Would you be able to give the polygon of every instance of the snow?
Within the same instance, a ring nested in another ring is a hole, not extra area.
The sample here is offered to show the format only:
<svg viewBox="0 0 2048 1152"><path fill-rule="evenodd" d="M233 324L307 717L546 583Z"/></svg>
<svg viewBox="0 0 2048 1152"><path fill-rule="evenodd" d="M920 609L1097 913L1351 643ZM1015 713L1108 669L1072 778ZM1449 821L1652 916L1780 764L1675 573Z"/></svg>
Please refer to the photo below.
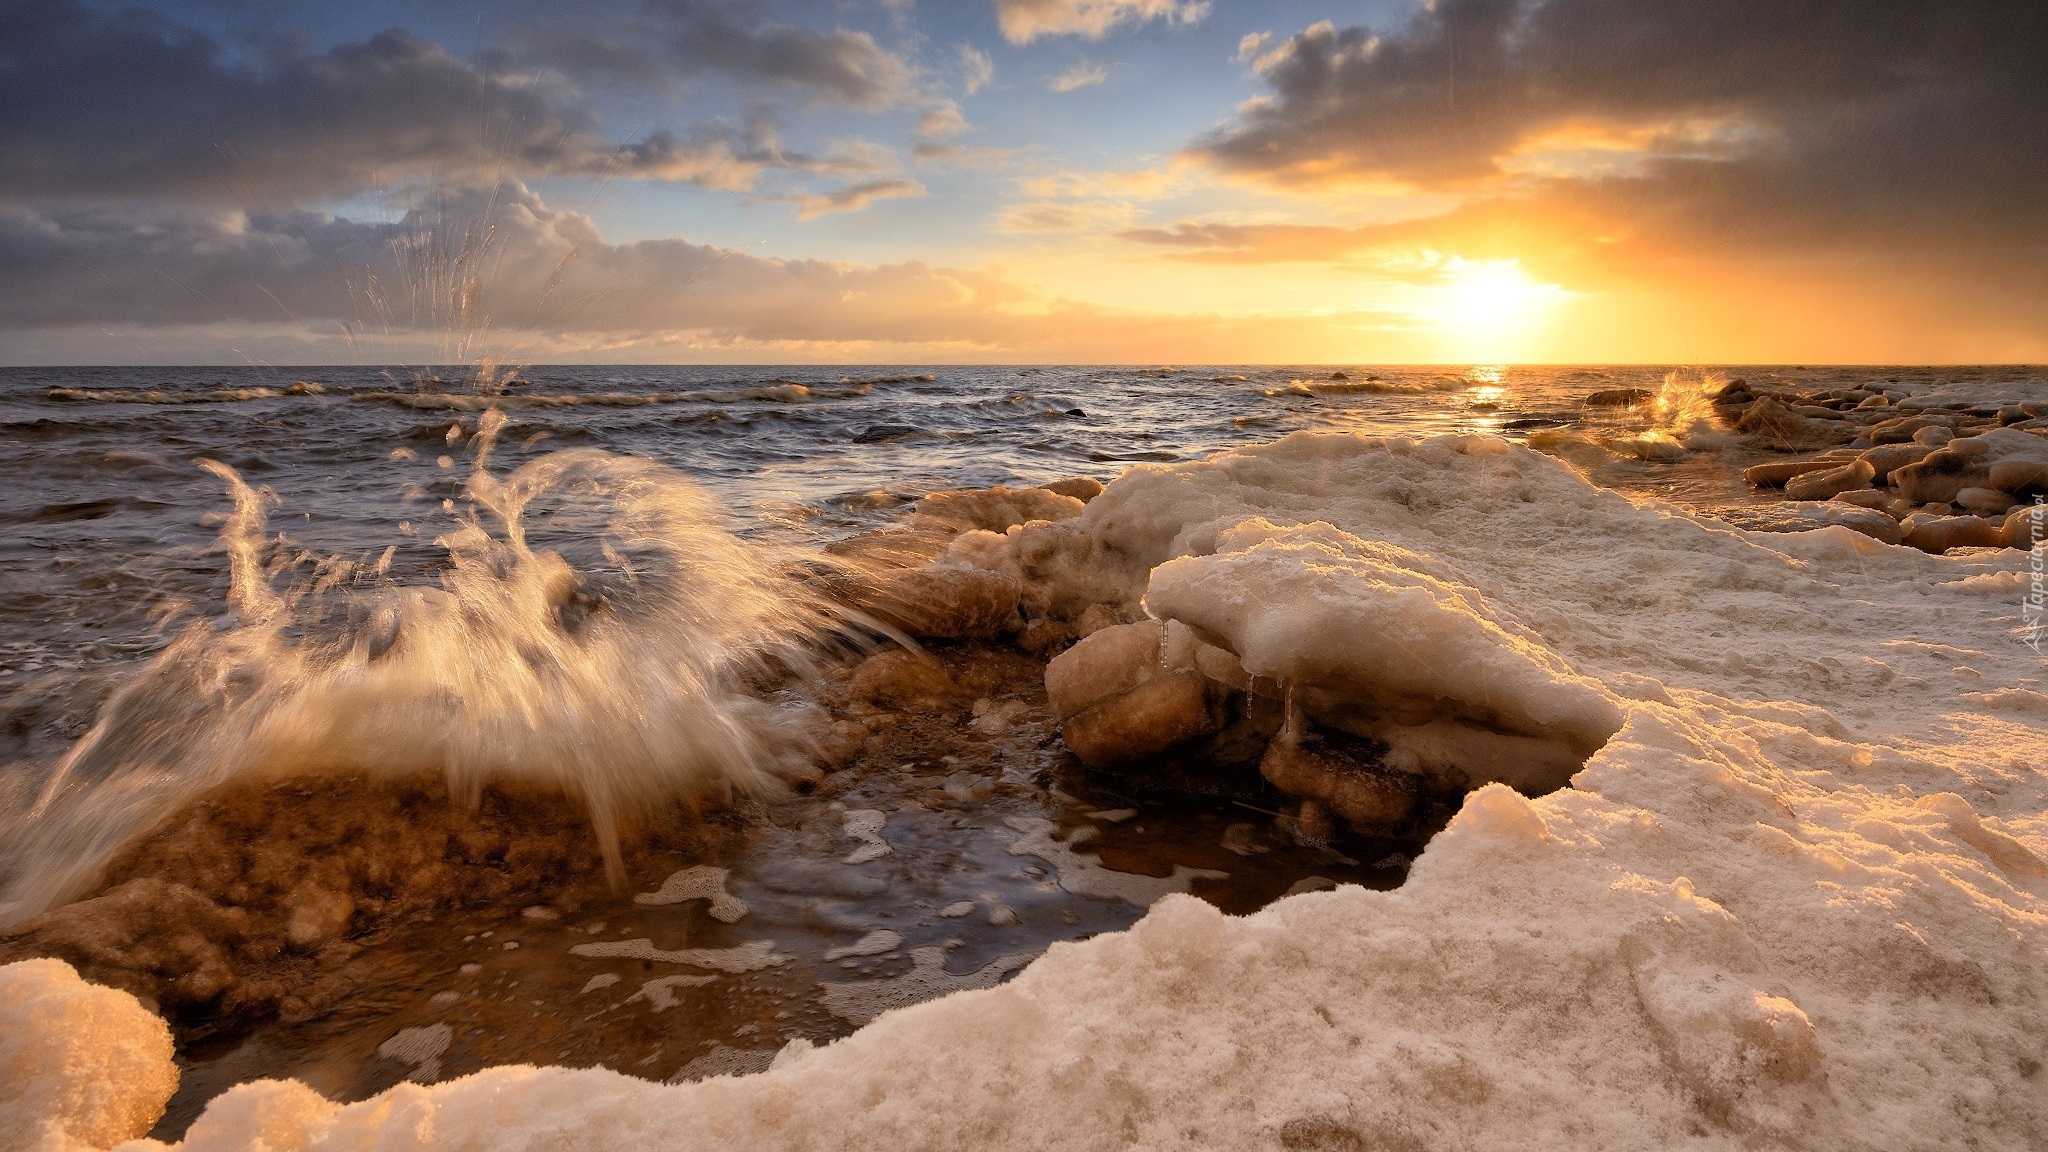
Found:
<svg viewBox="0 0 2048 1152"><path fill-rule="evenodd" d="M965 991L895 1011L874 982L838 986L836 1012L872 1023L827 1047L790 1046L760 1075L663 1086L601 1070L502 1068L341 1107L290 1081L243 1084L216 1100L187 1133L184 1151L250 1148L962 1148L1014 1143L1043 1147L2037 1149L2048 1115L2048 672L2021 639L2022 551L1932 556L1840 529L1757 535L1591 487L1561 463L1497 441L1297 434L1272 445L1127 473L1074 517L1012 528L1005 538L1033 611L1073 614L1098 601L1194 624L1258 669L1374 711L1376 724L1468 722L1589 752L1570 786L1533 800L1499 783L1480 786L1416 861L1401 889L1307 891L1240 918L1186 895L1165 894L1131 930L1053 946L1007 983L1022 954L955 976L936 947L911 952L916 992ZM96 1087L135 1085L129 1116L164 1089L94 1062L55 1072L30 1108ZM68 1008L0 1032L0 1043L40 1055L81 1039Z"/></svg>
<svg viewBox="0 0 2048 1152"><path fill-rule="evenodd" d="M178 1079L170 1033L163 1021L125 993L85 983L62 960L36 959L0 966L0 1151L66 1152L76 1148L101 1148L149 1131L175 1090Z"/></svg>

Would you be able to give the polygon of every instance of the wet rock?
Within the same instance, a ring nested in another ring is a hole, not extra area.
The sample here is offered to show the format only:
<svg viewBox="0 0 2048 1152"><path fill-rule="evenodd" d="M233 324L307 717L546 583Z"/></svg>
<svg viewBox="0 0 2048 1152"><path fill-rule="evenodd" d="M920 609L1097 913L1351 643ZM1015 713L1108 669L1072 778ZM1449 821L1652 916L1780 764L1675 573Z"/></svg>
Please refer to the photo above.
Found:
<svg viewBox="0 0 2048 1152"><path fill-rule="evenodd" d="M1785 489L1788 497L1797 500L1825 500L1846 491L1868 488L1874 475L1874 467L1867 461L1859 459L1848 464L1825 470L1804 473L1787 481Z"/></svg>
<svg viewBox="0 0 2048 1152"><path fill-rule="evenodd" d="M2000 530L2000 540L2004 546L2029 550L2048 541L2048 505L2032 504L2013 509L2005 518Z"/></svg>
<svg viewBox="0 0 2048 1152"><path fill-rule="evenodd" d="M954 686L944 667L928 655L893 648L869 657L856 668L850 680L850 687L856 698L887 708L926 708L942 703L954 693Z"/></svg>
<svg viewBox="0 0 2048 1152"><path fill-rule="evenodd" d="M302 951L310 951L340 938L348 927L355 908L354 901L347 893L333 890L308 882L300 885L288 895L284 904L286 935L290 945Z"/></svg>
<svg viewBox="0 0 2048 1152"><path fill-rule="evenodd" d="M1081 499L1046 488L1017 489L996 487L987 489L945 491L933 493L919 502L915 514L916 520L928 524L944 525L960 531L978 529L1001 533L1012 527L1033 521L1056 521L1079 515L1085 506Z"/></svg>
<svg viewBox="0 0 2048 1152"><path fill-rule="evenodd" d="M1084 477L1075 477L1052 482L1038 486L1043 490L1078 500L1085 504L1104 491L1104 485L1095 479Z"/></svg>
<svg viewBox="0 0 2048 1152"><path fill-rule="evenodd" d="M1094 604L1085 609L1073 622L1073 628L1077 636L1084 638L1104 629L1119 626L1122 622L1116 611L1106 605Z"/></svg>
<svg viewBox="0 0 2048 1152"><path fill-rule="evenodd" d="M1654 398L1655 393L1647 389L1635 388L1620 388L1596 391L1588 395L1583 402L1588 407L1610 407L1635 406L1647 403Z"/></svg>
<svg viewBox="0 0 2048 1152"><path fill-rule="evenodd" d="M842 720L833 724L822 733L818 741L818 762L828 770L839 770L854 762L865 749L870 733L866 725L856 720Z"/></svg>
<svg viewBox="0 0 2048 1152"><path fill-rule="evenodd" d="M1947 444L1955 438L1952 430L1940 426L1924 427L1914 433L1912 440L1915 444L1939 447Z"/></svg>
<svg viewBox="0 0 2048 1152"><path fill-rule="evenodd" d="M1282 791L1315 802L1341 818L1354 829L1369 832L1389 829L1405 821L1412 811L1420 791L1416 776L1379 767L1347 754L1332 745L1312 738L1298 742L1284 738L1273 741L1260 763L1260 773Z"/></svg>
<svg viewBox="0 0 2048 1152"><path fill-rule="evenodd" d="M965 567L927 566L879 571L866 576L850 597L855 605L910 634L930 638L987 637L1014 628L1022 589L1020 577L1012 573Z"/></svg>
<svg viewBox="0 0 2048 1152"><path fill-rule="evenodd" d="M1956 547L1998 547L2004 544L2003 524L1971 516L1939 516L1916 512L1903 522L1905 544L1930 553L1939 554Z"/></svg>
<svg viewBox="0 0 2048 1152"><path fill-rule="evenodd" d="M1067 719L1061 729L1063 740L1076 757L1091 767L1114 768L1140 763L1180 744L1218 732L1228 719L1216 685L1194 672L1162 674L1117 697L1091 707Z"/></svg>
<svg viewBox="0 0 2048 1152"><path fill-rule="evenodd" d="M1905 499L1921 504L1952 502L1963 488L1990 486L1988 464L1979 454L1957 450L1952 446L1935 450L1919 462L1895 469L1890 476L1891 483Z"/></svg>
<svg viewBox="0 0 2048 1152"><path fill-rule="evenodd" d="M1934 451L1934 447L1915 444L1875 446L1864 451L1862 458L1873 466L1873 483L1881 485L1887 483L1892 472L1900 467L1919 462Z"/></svg>
<svg viewBox="0 0 2048 1152"><path fill-rule="evenodd" d="M1047 619L1039 619L1030 623L1017 635L1015 643L1019 650L1033 655L1046 656L1058 651L1076 639L1076 634L1073 628L1065 622Z"/></svg>
<svg viewBox="0 0 2048 1152"><path fill-rule="evenodd" d="M1837 461L1822 459L1813 459L1804 461L1774 462L1755 465L1744 469L1743 474L1745 481L1756 487L1780 487L1786 485L1791 479L1808 473L1828 470L1839 466Z"/></svg>
<svg viewBox="0 0 2048 1152"><path fill-rule="evenodd" d="M1964 488L1957 493L1954 503L1960 508L1977 516L1992 517L2001 517L2016 503L2012 495L1994 488Z"/></svg>
<svg viewBox="0 0 2048 1152"><path fill-rule="evenodd" d="M1062 720L1125 693L1166 672L1161 660L1163 625L1154 619L1137 623L1099 629L1047 664L1045 676L1046 689L1055 717Z"/></svg>
<svg viewBox="0 0 2048 1152"><path fill-rule="evenodd" d="M1736 422L1736 430L1748 435L1757 446L1785 450L1795 450L1845 442L1853 437L1853 431L1836 421L1817 421L1792 410L1788 404L1774 397L1767 396L1753 403Z"/></svg>
<svg viewBox="0 0 2048 1152"><path fill-rule="evenodd" d="M2048 494L2048 460L2037 460L2022 458L2008 458L1994 461L1986 472L1990 487L2009 493L2018 498L2030 498L2034 496Z"/></svg>

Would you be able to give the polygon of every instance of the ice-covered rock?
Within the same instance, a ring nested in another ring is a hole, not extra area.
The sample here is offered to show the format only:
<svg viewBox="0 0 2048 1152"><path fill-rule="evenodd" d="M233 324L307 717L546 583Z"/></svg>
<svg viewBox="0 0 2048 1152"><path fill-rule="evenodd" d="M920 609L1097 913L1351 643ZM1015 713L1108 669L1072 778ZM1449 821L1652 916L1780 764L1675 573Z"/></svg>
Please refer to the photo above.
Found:
<svg viewBox="0 0 2048 1152"><path fill-rule="evenodd" d="M1803 501L1825 500L1844 492L1866 488L1871 485L1875 472L1873 465L1867 461L1858 459L1842 466L1803 473L1785 482L1785 492L1790 499Z"/></svg>
<svg viewBox="0 0 2048 1152"><path fill-rule="evenodd" d="M0 966L0 1148L8 1152L69 1152L73 1149L99 1149L146 1134L163 1112L179 1081L170 1032L164 1022L126 993L86 983L61 959L36 959Z"/></svg>
<svg viewBox="0 0 2048 1152"><path fill-rule="evenodd" d="M1902 523L1904 534L1903 543L1926 552L1938 554L1957 547L2000 547L2004 542L2002 522L1983 519L1976 516L1945 516L1926 513L1914 513Z"/></svg>
<svg viewBox="0 0 2048 1152"><path fill-rule="evenodd" d="M1115 768L1138 763L1181 743L1219 731L1225 722L1219 686L1197 671L1169 669L1162 656L1163 625L1157 620L1105 628L1094 632L1047 664L1046 688L1067 747L1087 765Z"/></svg>
<svg viewBox="0 0 2048 1152"><path fill-rule="evenodd" d="M921 521L949 525L961 530L974 529L998 532L1032 521L1055 521L1078 515L1084 508L1084 500L1047 487L1014 489L1003 487L936 492L920 500L914 514Z"/></svg>

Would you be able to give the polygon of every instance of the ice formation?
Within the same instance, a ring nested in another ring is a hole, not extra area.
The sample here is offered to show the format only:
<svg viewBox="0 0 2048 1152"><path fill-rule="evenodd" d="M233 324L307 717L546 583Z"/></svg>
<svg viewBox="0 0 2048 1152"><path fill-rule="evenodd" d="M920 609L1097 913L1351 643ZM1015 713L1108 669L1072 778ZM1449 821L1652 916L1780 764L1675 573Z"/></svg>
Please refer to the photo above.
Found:
<svg viewBox="0 0 2048 1152"><path fill-rule="evenodd" d="M876 810L851 810L844 815L843 826L848 836L860 842L860 846L843 858L843 863L851 865L863 864L890 854L894 850L880 834L886 822L886 814Z"/></svg>
<svg viewBox="0 0 2048 1152"><path fill-rule="evenodd" d="M904 937L899 933L886 929L877 929L866 934L852 944L829 949L823 953L823 960L832 961L853 957L880 955L893 951L902 944Z"/></svg>
<svg viewBox="0 0 2048 1152"><path fill-rule="evenodd" d="M704 865L698 865L672 873L656 892L636 894L635 903L650 905L669 905L702 898L709 902L708 912L713 918L726 923L733 923L747 915L748 907L745 902L728 892L725 887L729 873L727 869Z"/></svg>
<svg viewBox="0 0 2048 1152"><path fill-rule="evenodd" d="M453 1040L453 1028L445 1023L403 1028L380 1045L376 1051L379 1056L408 1065L410 1070L406 1079L421 1083L430 1083L440 1077L440 1060Z"/></svg>
<svg viewBox="0 0 2048 1152"><path fill-rule="evenodd" d="M214 1101L188 1132L183 1149L369 1147L960 1148L1022 1137L1039 1147L2035 1149L2048 1116L2048 669L2024 641L2028 555L2014 550L1934 556L1840 528L1758 535L1595 488L1554 459L1489 440L1303 435L1190 463L1132 469L1076 515L987 533L976 555L1018 575L1027 614L1066 621L1102 603L1130 622L1152 607L1271 674L1299 677L1325 724L1357 705L1379 732L1447 724L1587 755L1568 786L1532 799L1496 782L1477 788L1393 892L1350 887L1294 895L1244 918L1171 894L1130 930L1054 946L1008 983L899 1009L876 981L834 987L843 1014L872 1023L828 1047L791 1047L761 1075L663 1086L602 1070L502 1068L341 1107L290 1081L243 1084ZM954 978L937 948L911 954L921 995L1015 969L1021 956ZM52 1072L51 1101L88 1082L160 1101L162 1087L81 1067ZM63 1014L0 1034L0 1043L39 1054L79 1033Z"/></svg>
<svg viewBox="0 0 2048 1152"><path fill-rule="evenodd" d="M655 978L644 981L637 990L621 1004L646 1000L657 1014L676 1006L681 1002L676 995L677 990L711 984L716 981L717 977L682 974Z"/></svg>
<svg viewBox="0 0 2048 1152"><path fill-rule="evenodd" d="M639 938L629 940L579 944L568 949L572 954L592 958L626 958L686 965L733 973L743 973L782 965L792 959L788 954L777 952L772 941L758 940L727 949L696 949L666 950L655 947L650 939Z"/></svg>
<svg viewBox="0 0 2048 1152"><path fill-rule="evenodd" d="M83 982L62 960L36 959L0 966L0 1152L70 1152L74 1149L99 1149L148 1132L179 1083L170 1032L163 1021L127 994Z"/></svg>

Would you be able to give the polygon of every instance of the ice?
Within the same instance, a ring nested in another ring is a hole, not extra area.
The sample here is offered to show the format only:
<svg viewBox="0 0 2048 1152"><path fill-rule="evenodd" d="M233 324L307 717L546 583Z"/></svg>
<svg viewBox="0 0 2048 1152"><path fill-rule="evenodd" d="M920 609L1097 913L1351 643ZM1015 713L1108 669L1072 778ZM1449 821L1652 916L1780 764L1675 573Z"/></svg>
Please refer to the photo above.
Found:
<svg viewBox="0 0 2048 1152"><path fill-rule="evenodd" d="M1357 701L1391 724L1482 721L1490 732L1596 745L1566 786L1534 799L1498 783L1479 787L1417 857L1401 889L1304 892L1238 918L1188 896L1164 895L1133 928L1053 947L1006 983L881 1013L1022 968L1021 955L952 977L941 948L917 949L903 978L828 986L841 1017L871 1023L831 1045L789 1047L758 1076L665 1086L599 1069L505 1068L340 1106L293 1082L244 1083L215 1100L188 1132L183 1152L252 1148L729 1147L966 1148L1022 1139L1041 1147L1688 1149L2039 1149L2048 1115L2048 669L2018 633L2030 558L2018 550L1932 556L1843 530L1755 534L1593 487L1556 460L1498 443L1299 434L1273 444L1125 474L1075 516L1013 533L1027 600L1068 620L1095 603L1138 614L1157 566L1191 559L1181 609L1222 622L1248 667L1279 667L1324 694L1330 723ZM82 1032L55 1018L0 1031L0 1044L45 1060ZM98 1064L61 1073L64 1094L109 1078ZM1385 611L1353 612L1354 587ZM1402 661L1392 635L1413 636L1414 657Z"/></svg>
<svg viewBox="0 0 2048 1152"><path fill-rule="evenodd" d="M179 1083L170 1033L164 1022L126 993L88 984L60 959L36 959L0 966L0 1148L10 1152L67 1152L75 1148L102 1148L146 1133L159 1118Z"/></svg>
<svg viewBox="0 0 2048 1152"><path fill-rule="evenodd" d="M774 1050L739 1049L715 1044L712 1050L685 1063L667 1082L671 1084L687 1083L719 1076L743 1076L767 1070L773 1063L778 1053Z"/></svg>
<svg viewBox="0 0 2048 1152"><path fill-rule="evenodd" d="M728 949L700 949L666 950L656 948L648 938L581 944L570 947L571 954L593 958L628 958L686 965L731 973L742 973L783 965L794 957L777 951L772 941L758 940Z"/></svg>
<svg viewBox="0 0 2048 1152"><path fill-rule="evenodd" d="M620 982L622 977L614 973L602 973L591 977L579 991L579 993L587 993L609 987Z"/></svg>
<svg viewBox="0 0 2048 1152"><path fill-rule="evenodd" d="M713 918L731 924L748 914L747 904L727 891L725 887L729 874L727 869L704 865L699 865L672 873L656 892L635 894L635 903L647 905L667 905L702 899L709 901L708 912Z"/></svg>
<svg viewBox="0 0 2048 1152"><path fill-rule="evenodd" d="M905 940L901 934L887 929L878 929L868 933L852 944L827 950L823 955L824 960L833 961L845 958L879 955L893 951Z"/></svg>
<svg viewBox="0 0 2048 1152"><path fill-rule="evenodd" d="M946 951L940 946L914 948L909 954L911 970L894 978L821 985L826 1008L834 1015L860 1026L889 1011L959 991L990 988L1033 960L1036 953L1018 953L1001 956L969 974L955 975L946 971Z"/></svg>
<svg viewBox="0 0 2048 1152"><path fill-rule="evenodd" d="M692 975L673 975L650 979L642 983L636 992L620 1003L625 1004L644 1000L650 1004L654 1012L660 1013L678 1005L677 990L714 983L717 977Z"/></svg>
<svg viewBox="0 0 2048 1152"><path fill-rule="evenodd" d="M1054 867L1061 888L1078 895L1122 900L1137 907L1148 907L1167 895L1187 892L1193 879L1224 878L1227 873L1175 864L1169 877L1151 877L1116 871L1103 866L1097 859L1074 850L1095 837L1094 828L1076 829L1065 843L1051 837L1056 827L1051 821L1033 817L1007 817L1003 823L1023 835L1009 846L1010 854L1035 856Z"/></svg>
<svg viewBox="0 0 2048 1152"><path fill-rule="evenodd" d="M420 1083L430 1083L440 1077L440 1059L452 1042L454 1029L447 1023L436 1023L430 1025L410 1027L401 1030L382 1043L377 1050L378 1055L409 1066L407 1079Z"/></svg>
<svg viewBox="0 0 2048 1152"><path fill-rule="evenodd" d="M894 849L880 834L886 822L886 815L878 810L852 810L845 813L843 827L847 835L861 842L861 846L843 858L842 862L849 865L860 865L891 854Z"/></svg>

